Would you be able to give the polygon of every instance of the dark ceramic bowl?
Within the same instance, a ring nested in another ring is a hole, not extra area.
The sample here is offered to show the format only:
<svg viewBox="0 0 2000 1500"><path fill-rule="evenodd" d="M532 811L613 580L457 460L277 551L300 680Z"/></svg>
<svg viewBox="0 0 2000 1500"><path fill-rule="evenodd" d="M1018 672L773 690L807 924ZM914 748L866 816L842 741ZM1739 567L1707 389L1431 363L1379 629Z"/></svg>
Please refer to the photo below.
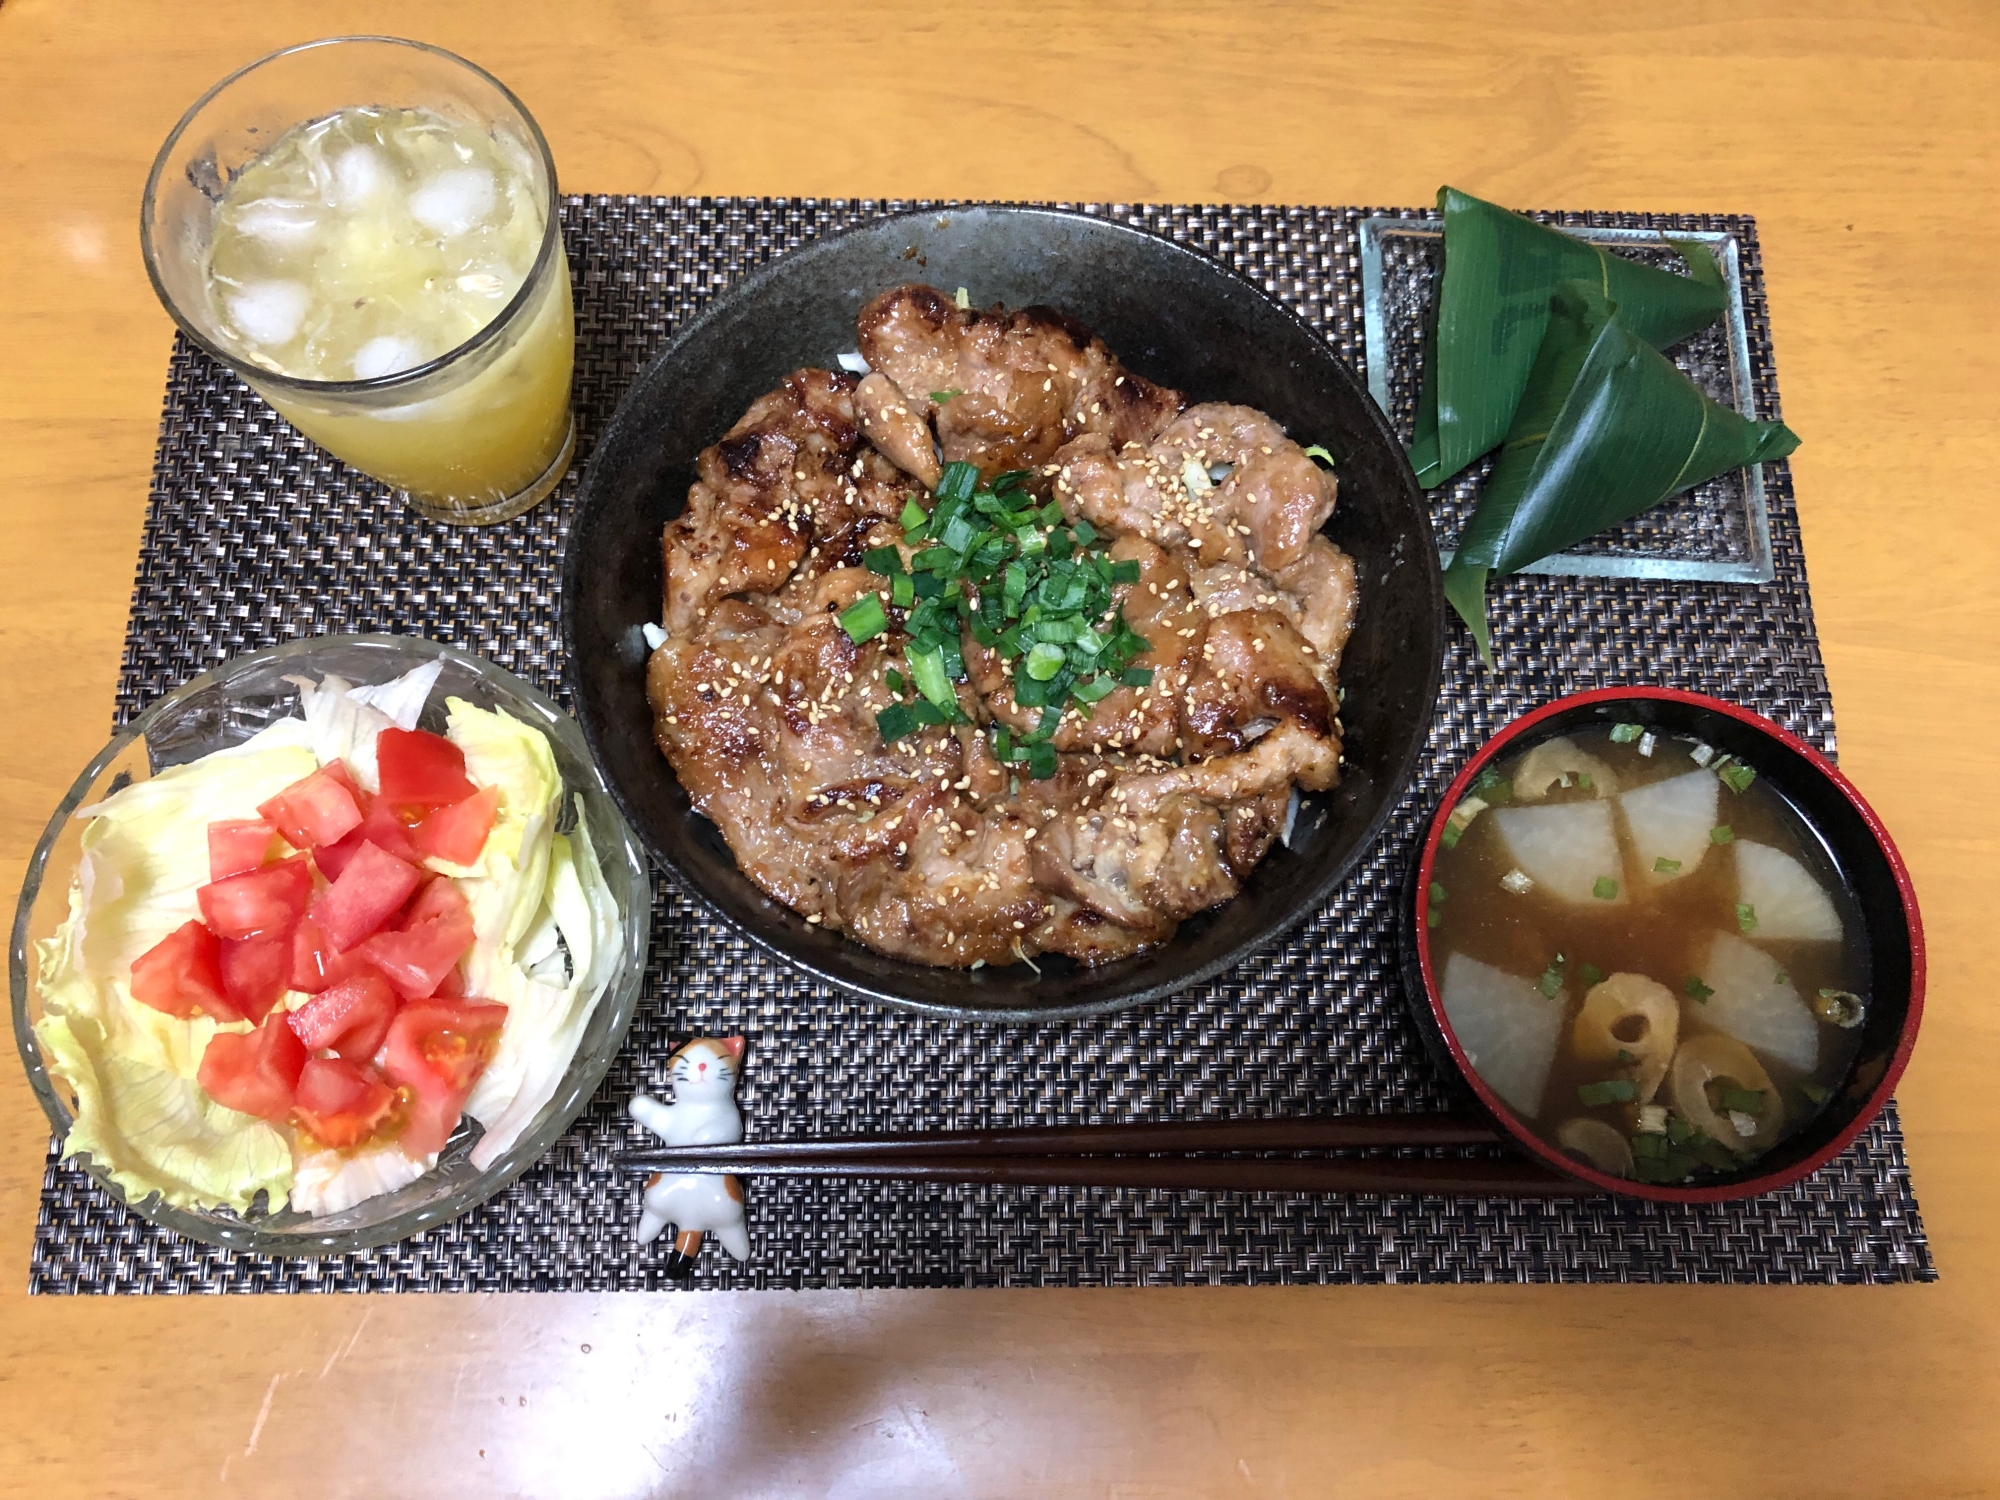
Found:
<svg viewBox="0 0 2000 1500"><path fill-rule="evenodd" d="M1564 697L1514 721L1480 748L1445 793L1399 901L1402 970L1407 1000L1435 1064L1461 1082L1474 1103L1527 1152L1597 1188L1661 1202L1708 1203L1753 1196L1796 1183L1849 1147L1886 1104L1914 1046L1922 1009L1925 963L1920 916L1911 882L1894 844L1867 802L1827 759L1779 726L1745 709L1702 695L1665 688L1622 687ZM1419 895L1428 890L1446 818L1489 762L1564 733L1614 722L1637 722L1664 735L1688 734L1741 759L1790 804L1856 898L1865 925L1870 972L1868 1006L1858 1051L1843 1084L1811 1123L1735 1174L1703 1178L1697 1186L1654 1185L1607 1175L1580 1162L1537 1136L1478 1076L1453 1034L1443 1009Z"/></svg>
<svg viewBox="0 0 2000 1500"><path fill-rule="evenodd" d="M1067 1018L1159 998L1221 972L1318 909L1376 836L1411 772L1434 712L1442 648L1439 571L1424 498L1384 417L1329 345L1279 303L1213 261L1152 234L1080 214L1027 208L977 207L890 217L796 249L758 271L693 322L638 379L593 453L567 548L562 616L576 709L586 736L629 822L656 856L731 925L806 972L854 995L960 1016L1022 1021ZM740 871L714 824L696 813L655 743L644 687L645 626L662 613L661 527L682 510L699 450L717 440L753 401L798 366L828 367L855 344L855 315L877 293L911 279L968 291L978 304L1051 304L1088 323L1131 368L1199 399L1241 402L1267 411L1302 442L1322 444L1336 456L1341 498L1326 533L1357 560L1362 588L1359 621L1342 662L1347 765L1337 790L1305 799L1290 848L1275 848L1234 902L1188 921L1160 951L1090 970L1063 958L967 972L910 965L813 926L763 895Z"/></svg>

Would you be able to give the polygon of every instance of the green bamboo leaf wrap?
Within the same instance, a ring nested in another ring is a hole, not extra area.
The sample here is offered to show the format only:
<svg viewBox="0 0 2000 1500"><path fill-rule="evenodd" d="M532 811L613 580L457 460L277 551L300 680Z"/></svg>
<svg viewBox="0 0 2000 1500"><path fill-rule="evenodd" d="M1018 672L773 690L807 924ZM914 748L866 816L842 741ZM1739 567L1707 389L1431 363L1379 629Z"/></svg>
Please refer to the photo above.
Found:
<svg viewBox="0 0 2000 1500"><path fill-rule="evenodd" d="M1483 598L1486 580L1546 557L1729 469L1788 455L1799 441L1781 422L1753 422L1707 398L1667 358L1625 326L1623 310L1594 281L1565 281L1552 297L1550 318L1507 440L1445 576L1446 596L1474 633L1484 659L1491 661Z"/></svg>
<svg viewBox="0 0 2000 1500"><path fill-rule="evenodd" d="M1661 349L1714 322L1723 312L1727 298L1719 268L1707 249L1686 241L1676 245L1694 274L1685 276L1648 267L1445 186L1437 202L1445 222L1445 258L1435 328L1426 345L1425 374L1410 454L1420 482L1428 488L1442 484L1499 443L1509 432L1547 327L1551 295L1562 280L1587 280L1618 307L1631 334Z"/></svg>

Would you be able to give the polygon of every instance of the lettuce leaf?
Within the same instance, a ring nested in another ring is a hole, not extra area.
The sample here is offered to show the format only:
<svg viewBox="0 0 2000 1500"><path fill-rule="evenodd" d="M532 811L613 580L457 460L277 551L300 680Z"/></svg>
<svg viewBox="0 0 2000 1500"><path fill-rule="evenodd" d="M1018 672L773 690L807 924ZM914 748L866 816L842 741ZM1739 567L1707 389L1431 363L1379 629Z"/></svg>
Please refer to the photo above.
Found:
<svg viewBox="0 0 2000 1500"><path fill-rule="evenodd" d="M381 729L394 726L408 731L417 728L423 707L444 666L441 660L433 660L383 684L357 687L330 673L317 684L304 677L287 678L299 689L301 709L311 744L322 765L342 760L363 788L371 793L380 789L374 744Z"/></svg>
<svg viewBox="0 0 2000 1500"><path fill-rule="evenodd" d="M498 1048L466 1108L486 1129L470 1155L471 1164L483 1170L516 1142L556 1092L619 957L619 916L586 827L578 800L576 833L554 836L546 909L570 955L568 984L560 986L522 972L515 998L520 1010L511 1011Z"/></svg>
<svg viewBox="0 0 2000 1500"><path fill-rule="evenodd" d="M76 1120L65 1143L65 1155L85 1154L135 1201L158 1191L169 1204L247 1206L260 1190L281 1203L292 1172L285 1136L262 1121L216 1105L194 1082L198 1061L218 1026L212 1019L178 1020L134 1001L129 984L131 961L199 912L194 891L208 880L207 824L214 819L253 816L256 805L317 767L302 723L283 719L242 744L136 782L78 814L86 818L79 878L70 893L69 917L35 952L44 1013L36 1028L50 1071L77 1095Z"/></svg>

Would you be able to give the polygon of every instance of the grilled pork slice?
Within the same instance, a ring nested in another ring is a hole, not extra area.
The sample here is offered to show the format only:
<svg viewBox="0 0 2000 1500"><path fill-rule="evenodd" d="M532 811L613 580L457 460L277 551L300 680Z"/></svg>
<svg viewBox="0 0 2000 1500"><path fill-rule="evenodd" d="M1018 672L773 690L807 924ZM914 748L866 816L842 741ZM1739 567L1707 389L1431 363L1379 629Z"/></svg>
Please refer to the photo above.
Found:
<svg viewBox="0 0 2000 1500"><path fill-rule="evenodd" d="M1088 433L1101 434L1115 446L1149 442L1184 404L1179 394L1128 372L1092 332L1056 309L1033 306L1016 311L963 309L934 287L912 284L889 289L864 306L856 325L861 355L900 391L906 412L931 418L944 462L972 461L987 478L1009 470L1042 468L1064 444ZM931 456L904 428L884 449L920 479Z"/></svg>

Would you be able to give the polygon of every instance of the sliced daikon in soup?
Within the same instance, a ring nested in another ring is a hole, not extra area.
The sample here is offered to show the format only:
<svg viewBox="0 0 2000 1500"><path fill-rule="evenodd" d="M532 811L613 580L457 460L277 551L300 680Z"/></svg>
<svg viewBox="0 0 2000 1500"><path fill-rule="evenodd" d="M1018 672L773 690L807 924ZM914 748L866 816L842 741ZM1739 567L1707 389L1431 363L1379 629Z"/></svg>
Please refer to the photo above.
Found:
<svg viewBox="0 0 2000 1500"><path fill-rule="evenodd" d="M1618 903L1626 899L1623 863L1614 832L1610 803L1594 800L1531 807L1495 809L1491 815L1511 862L1539 888L1564 901Z"/></svg>
<svg viewBox="0 0 2000 1500"><path fill-rule="evenodd" d="M1700 981L1711 991L1704 1001L1688 1004L1684 1019L1735 1038L1762 1056L1810 1073L1819 1059L1819 1025L1778 961L1736 934L1718 932L1709 947Z"/></svg>
<svg viewBox="0 0 2000 1500"><path fill-rule="evenodd" d="M1520 1115L1537 1117L1556 1050L1566 1007L1560 992L1554 999L1544 995L1535 982L1455 952L1446 958L1441 993L1442 1004L1454 1034L1482 1080Z"/></svg>
<svg viewBox="0 0 2000 1500"><path fill-rule="evenodd" d="M1711 834L1716 825L1720 781L1708 771L1698 770L1622 794L1617 800L1625 821L1640 879L1650 885L1662 884L1695 872L1712 847Z"/></svg>
<svg viewBox="0 0 2000 1500"><path fill-rule="evenodd" d="M1823 886L1797 858L1780 850L1748 841L1734 843L1740 902L1750 909L1746 919L1754 923L1754 933L1763 940L1837 940L1843 933L1835 905Z"/></svg>

